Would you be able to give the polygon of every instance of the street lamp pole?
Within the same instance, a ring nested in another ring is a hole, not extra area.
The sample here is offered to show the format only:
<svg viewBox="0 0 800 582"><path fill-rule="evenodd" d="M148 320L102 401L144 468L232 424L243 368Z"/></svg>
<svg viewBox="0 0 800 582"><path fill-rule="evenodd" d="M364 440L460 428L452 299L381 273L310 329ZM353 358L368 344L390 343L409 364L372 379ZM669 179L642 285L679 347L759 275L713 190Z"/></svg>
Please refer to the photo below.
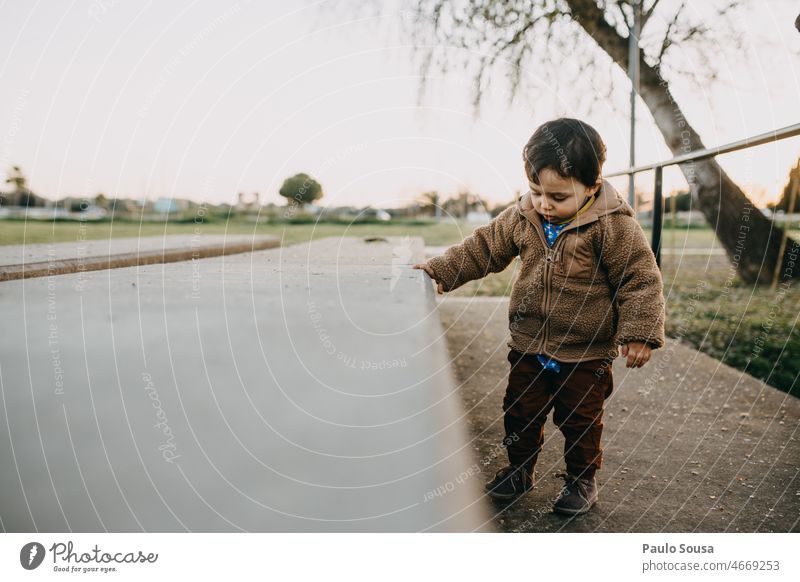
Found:
<svg viewBox="0 0 800 582"><path fill-rule="evenodd" d="M635 167L635 118L636 100L639 88L639 38L641 30L641 0L631 0L633 12L633 22L629 29L629 56L628 71L631 82L630 103L630 162L629 167ZM628 196L630 205L636 210L635 202L634 181L634 175L630 173L629 180Z"/></svg>

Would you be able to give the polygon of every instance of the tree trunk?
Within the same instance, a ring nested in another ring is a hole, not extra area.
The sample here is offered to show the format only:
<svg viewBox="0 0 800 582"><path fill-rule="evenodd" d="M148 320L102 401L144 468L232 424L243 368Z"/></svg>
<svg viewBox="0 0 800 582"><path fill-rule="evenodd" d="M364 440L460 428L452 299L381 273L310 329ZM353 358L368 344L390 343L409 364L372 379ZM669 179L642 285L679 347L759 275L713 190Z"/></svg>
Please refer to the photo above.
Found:
<svg viewBox="0 0 800 582"><path fill-rule="evenodd" d="M711 225L739 275L745 282L770 284L776 264L781 264L780 282L791 280L798 263L798 243L790 239L783 257L779 260L782 229L757 209L714 159L685 163L680 166L690 186L692 194L700 210ZM688 122L670 93L668 83L661 76L658 70L640 58L640 96L650 111L670 150L675 156L706 148L698 134ZM627 71L628 39L620 36L607 22L594 0L567 0L574 18L623 71Z"/></svg>

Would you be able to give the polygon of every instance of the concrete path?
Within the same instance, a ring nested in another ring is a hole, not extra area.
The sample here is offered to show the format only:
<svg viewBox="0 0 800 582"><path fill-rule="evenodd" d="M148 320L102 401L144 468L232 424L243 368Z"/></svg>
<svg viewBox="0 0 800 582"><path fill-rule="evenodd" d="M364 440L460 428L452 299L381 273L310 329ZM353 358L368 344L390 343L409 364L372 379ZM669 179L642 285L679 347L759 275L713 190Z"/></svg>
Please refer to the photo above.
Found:
<svg viewBox="0 0 800 582"><path fill-rule="evenodd" d="M477 481L465 472L474 464L430 284L409 266L423 258L422 239L390 238L369 243L357 238L320 239L309 244L212 259L0 282L0 463L0 523L5 531L51 531L468 531L493 529Z"/></svg>
<svg viewBox="0 0 800 582"><path fill-rule="evenodd" d="M564 481L555 475L563 471L563 439L551 419L546 427L546 445L537 467L539 482L535 491L509 505L495 504L493 520L501 530L532 532L795 532L800 530L800 443L799 436L800 401L674 340L655 352L652 360L643 369L627 370L621 357L614 365L615 390L607 404L604 436L605 460L599 475L601 501L589 515L568 520L551 513L551 505ZM477 479L485 483L507 460L498 445L503 437L502 404L509 368L507 359L508 299L498 298L464 299L445 295L438 305L468 418L473 447L482 470Z"/></svg>
<svg viewBox="0 0 800 582"><path fill-rule="evenodd" d="M135 238L120 238L46 244L16 245L0 246L0 281L93 271L117 268L184 261L255 251L280 246L280 239L274 236L254 235L198 235L171 235Z"/></svg>

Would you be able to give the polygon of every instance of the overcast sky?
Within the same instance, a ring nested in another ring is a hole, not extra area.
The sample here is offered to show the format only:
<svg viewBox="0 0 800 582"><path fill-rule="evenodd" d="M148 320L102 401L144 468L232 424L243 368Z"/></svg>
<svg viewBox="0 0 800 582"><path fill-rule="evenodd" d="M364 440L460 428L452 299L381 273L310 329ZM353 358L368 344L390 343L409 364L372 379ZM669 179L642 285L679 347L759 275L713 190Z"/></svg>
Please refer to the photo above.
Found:
<svg viewBox="0 0 800 582"><path fill-rule="evenodd" d="M397 3L387 3L382 14L373 15L326 2L189 2L14 0L0 3L0 174L5 176L11 165L21 165L35 192L54 199L68 195L171 196L216 202L234 202L238 191L262 193L262 201L283 202L276 192L284 178L301 171L311 173L325 188L324 204L398 206L433 188L447 195L469 188L494 203L507 201L526 186L519 152L536 125L558 115L580 115L603 134L609 149L607 172L627 166L626 80L620 75L606 80L619 86L624 99L615 106L601 102L590 115L575 110L574 95L553 93L551 81L526 70L529 87L516 106L508 108L503 82L496 82L477 119L472 114L471 78L458 72L434 81L422 105L417 100L419 81ZM699 88L688 82L674 82L674 92L686 115L708 145L724 143L800 121L800 34L794 29L797 2L778 0L753 3L743 12L741 33L751 56L747 64L724 46L714 47L722 73L719 84ZM761 204L776 198L800 150L798 138L719 159L733 177ZM640 106L638 163L670 156L648 113ZM678 172L667 174L667 188L682 186ZM649 190L650 176L640 184Z"/></svg>

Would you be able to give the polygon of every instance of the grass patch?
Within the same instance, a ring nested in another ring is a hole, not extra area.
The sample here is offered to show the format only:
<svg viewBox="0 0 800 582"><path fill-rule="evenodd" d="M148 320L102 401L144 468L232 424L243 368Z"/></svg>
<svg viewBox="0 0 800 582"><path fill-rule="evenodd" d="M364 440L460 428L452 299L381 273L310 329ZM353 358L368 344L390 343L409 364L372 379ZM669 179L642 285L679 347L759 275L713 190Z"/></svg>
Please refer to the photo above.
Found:
<svg viewBox="0 0 800 582"><path fill-rule="evenodd" d="M327 221L318 223L301 221L289 224L258 224L242 220L221 220L214 218L197 225L194 221L144 222L122 220L90 222L66 221L36 221L10 220L0 221L0 245L69 242L115 238L143 237L168 235L217 234L241 235L246 234L273 235L280 237L284 245L305 242L322 237L335 236L398 235L423 236L429 245L446 245L456 243L473 231L474 225L452 222L432 223L418 220L383 222L365 221L353 222Z"/></svg>
<svg viewBox="0 0 800 582"><path fill-rule="evenodd" d="M779 286L773 292L767 287L744 283L738 276L731 277L730 264L726 256L705 257L683 256L663 266L667 299L667 334L680 339L728 365L743 371L794 396L800 396L797 378L800 373L800 331L797 327L797 316L800 311L800 291L796 288ZM700 280L706 283L705 288L698 292Z"/></svg>

